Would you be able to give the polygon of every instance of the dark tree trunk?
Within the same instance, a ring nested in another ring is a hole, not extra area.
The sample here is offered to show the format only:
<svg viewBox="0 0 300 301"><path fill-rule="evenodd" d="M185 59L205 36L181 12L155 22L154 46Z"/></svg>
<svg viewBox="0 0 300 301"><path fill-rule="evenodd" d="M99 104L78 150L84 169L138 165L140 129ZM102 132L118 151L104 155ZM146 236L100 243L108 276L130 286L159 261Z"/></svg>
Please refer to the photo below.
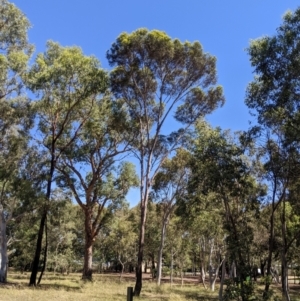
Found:
<svg viewBox="0 0 300 301"><path fill-rule="evenodd" d="M36 286L36 281L39 265L40 257L42 248L42 244L44 228L46 220L47 214L47 210L45 209L41 218L40 224L37 241L35 255L32 265L32 270L30 279L29 286Z"/></svg>
<svg viewBox="0 0 300 301"><path fill-rule="evenodd" d="M261 276L264 277L265 275L265 268L267 260L265 258L264 260L260 260L260 262Z"/></svg>
<svg viewBox="0 0 300 301"><path fill-rule="evenodd" d="M93 211L92 207L87 207L85 210L85 242L84 263L82 276L82 279L91 281L93 272L92 267L92 250L95 239L95 234L93 230L92 219L93 215Z"/></svg>
<svg viewBox="0 0 300 301"><path fill-rule="evenodd" d="M29 286L36 286L36 281L39 265L42 247L43 235L48 213L48 204L50 200L51 194L51 186L55 167L56 163L54 152L55 146L53 141L52 146L52 156L50 164L50 168L49 175L47 183L47 188L45 200L44 210L41 219L40 224L37 241L35 254L34 259L32 265L32 270L30 279ZM46 261L46 257L44 257L44 265L43 269L45 269ZM42 274L39 279L39 284L42 278ZM46 245L47 247L47 242Z"/></svg>
<svg viewBox="0 0 300 301"><path fill-rule="evenodd" d="M39 285L42 279L42 277L44 273L46 267L47 261L48 245L48 236L47 221L47 217L46 215L45 226L45 243L44 256L42 270L40 274L39 279L37 284Z"/></svg>

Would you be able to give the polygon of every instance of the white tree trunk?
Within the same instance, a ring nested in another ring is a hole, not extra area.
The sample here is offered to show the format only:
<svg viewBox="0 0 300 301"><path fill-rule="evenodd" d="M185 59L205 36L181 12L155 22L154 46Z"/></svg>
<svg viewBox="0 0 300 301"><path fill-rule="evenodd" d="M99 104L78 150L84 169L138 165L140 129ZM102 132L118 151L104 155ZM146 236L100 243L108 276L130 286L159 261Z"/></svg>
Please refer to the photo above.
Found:
<svg viewBox="0 0 300 301"><path fill-rule="evenodd" d="M200 270L200 280L202 283L205 289L207 289L205 282L205 277L206 273L204 268L202 264Z"/></svg>
<svg viewBox="0 0 300 301"><path fill-rule="evenodd" d="M161 232L161 238L158 255L157 272L157 284L159 285L161 284L162 270L162 259L164 243L166 235L167 220L166 222L164 219Z"/></svg>
<svg viewBox="0 0 300 301"><path fill-rule="evenodd" d="M5 283L7 280L7 271L8 261L7 248L6 229L6 222L4 214L2 205L0 205L0 281L1 283Z"/></svg>
<svg viewBox="0 0 300 301"><path fill-rule="evenodd" d="M223 267L224 258L222 261L217 267L215 271L215 275L211 277L210 278L210 287L211 291L214 291L215 290L215 286L216 280L219 274L219 270L221 266ZM211 265L210 268L211 270Z"/></svg>
<svg viewBox="0 0 300 301"><path fill-rule="evenodd" d="M233 260L231 267L230 274L230 278L236 278L237 274L236 273L236 266L234 261Z"/></svg>

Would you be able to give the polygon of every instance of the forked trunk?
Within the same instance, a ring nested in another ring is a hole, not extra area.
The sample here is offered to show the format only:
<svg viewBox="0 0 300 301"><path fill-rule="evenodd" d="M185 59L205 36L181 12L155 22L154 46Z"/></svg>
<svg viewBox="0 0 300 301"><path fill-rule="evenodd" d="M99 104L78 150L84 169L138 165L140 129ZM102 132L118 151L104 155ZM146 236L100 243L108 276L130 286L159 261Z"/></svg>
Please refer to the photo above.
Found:
<svg viewBox="0 0 300 301"><path fill-rule="evenodd" d="M212 268L210 264L210 287L211 291L214 291L215 290L215 286L216 280L219 274L219 270L221 266L223 267L224 258L222 261L217 267L215 271L215 273L216 274L212 275Z"/></svg>
<svg viewBox="0 0 300 301"><path fill-rule="evenodd" d="M7 252L7 248L6 229L6 222L4 214L2 205L0 205L0 282L2 283L6 283L7 279L8 255Z"/></svg>
<svg viewBox="0 0 300 301"><path fill-rule="evenodd" d="M42 214L40 224L37 241L35 253L33 262L32 263L32 270L30 279L29 286L36 286L36 280L40 262L40 258L42 249L43 234L46 223L48 211L48 207L51 195L51 189L53 176L56 162L54 153L55 147L55 145L53 141L52 143L52 152L50 165L50 169L47 182L47 188L45 200L44 210ZM44 264L43 269L45 269L46 261L46 257L44 257L44 261L43 262ZM42 278L42 273L39 279L39 284ZM47 244L46 242L46 246L47 248Z"/></svg>

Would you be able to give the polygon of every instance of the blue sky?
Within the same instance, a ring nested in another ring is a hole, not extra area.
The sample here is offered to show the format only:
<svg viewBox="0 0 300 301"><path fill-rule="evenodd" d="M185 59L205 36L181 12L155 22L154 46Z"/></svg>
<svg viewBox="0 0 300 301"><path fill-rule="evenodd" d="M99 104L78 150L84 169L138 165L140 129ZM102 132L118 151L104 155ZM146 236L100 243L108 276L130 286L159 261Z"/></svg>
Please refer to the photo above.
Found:
<svg viewBox="0 0 300 301"><path fill-rule="evenodd" d="M110 69L106 60L106 52L121 32L131 32L142 27L153 29L163 30L170 36L181 40L200 41L205 51L217 57L218 82L223 86L226 99L225 106L207 118L213 126L220 126L224 129L245 130L249 127L250 116L244 102L246 85L252 80L253 75L248 56L245 50L249 44L250 40L266 35L273 35L280 24L282 16L288 9L294 10L300 5L299 1L289 0L164 0L24 0L11 0L26 14L32 25L29 35L30 41L36 46L36 52L40 52L45 50L46 41L50 39L58 42L64 46L80 46L87 55L92 54L99 58L104 69Z"/></svg>

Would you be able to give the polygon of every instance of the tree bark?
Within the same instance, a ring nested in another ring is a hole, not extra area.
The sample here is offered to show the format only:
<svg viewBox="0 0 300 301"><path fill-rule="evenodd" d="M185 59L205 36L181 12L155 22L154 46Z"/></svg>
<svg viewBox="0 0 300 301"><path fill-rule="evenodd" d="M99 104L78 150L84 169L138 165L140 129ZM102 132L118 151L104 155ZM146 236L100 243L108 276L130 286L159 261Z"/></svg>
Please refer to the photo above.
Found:
<svg viewBox="0 0 300 301"><path fill-rule="evenodd" d="M2 205L0 205L0 252L0 282L2 283L6 283L7 279L8 255L7 252L7 248L6 229L6 222L4 214Z"/></svg>
<svg viewBox="0 0 300 301"><path fill-rule="evenodd" d="M200 272L200 280L202 283L205 289L207 289L205 282L205 273L206 275L205 270L202 264L201 263Z"/></svg>
<svg viewBox="0 0 300 301"><path fill-rule="evenodd" d="M157 272L157 284L159 285L161 284L162 268L162 262L163 250L166 233L167 221L166 223L165 219L164 219L161 232L161 238L158 255Z"/></svg>
<svg viewBox="0 0 300 301"><path fill-rule="evenodd" d="M42 279L46 266L47 262L48 248L48 236L47 221L47 217L46 215L45 226L45 246L44 253L43 264L41 272L39 277L38 282L37 284L39 285Z"/></svg>
<svg viewBox="0 0 300 301"><path fill-rule="evenodd" d="M145 231L146 219L148 200L148 196L144 197L146 198L142 198L140 207L141 209L141 217L140 232L138 244L138 258L136 270L136 282L134 290L134 296L139 296L142 288L142 267L144 248L144 243Z"/></svg>
<svg viewBox="0 0 300 301"><path fill-rule="evenodd" d="M30 279L29 286L36 286L36 281L39 265L41 252L42 248L42 244L44 228L47 215L47 210L45 209L41 218L40 224L37 241L35 254L34 259L32 265L32 270Z"/></svg>
<svg viewBox="0 0 300 301"><path fill-rule="evenodd" d="M92 272L93 274L92 265L92 249L94 241L93 231L92 222L92 209L88 207L85 211L85 246L84 259L84 263L82 277L83 280L87 280L91 281L92 279Z"/></svg>
<svg viewBox="0 0 300 301"><path fill-rule="evenodd" d="M84 259L84 263L82 277L83 280L87 280L91 281L92 279L92 251L93 243L92 239L88 238L86 238L85 248Z"/></svg>
<svg viewBox="0 0 300 301"><path fill-rule="evenodd" d="M219 294L219 301L222 301L223 297L223 288L225 277L225 269L226 257L225 257L222 263L222 271L220 283Z"/></svg>
<svg viewBox="0 0 300 301"><path fill-rule="evenodd" d="M219 274L219 270L222 265L223 267L224 258L223 260L217 267L215 271L215 275L213 277L212 274L212 268L210 264L210 287L211 291L214 291L215 290L215 286L216 280Z"/></svg>
<svg viewBox="0 0 300 301"><path fill-rule="evenodd" d="M282 273L281 277L282 285L282 300L285 301L290 301L289 291L288 286L288 267L286 255L287 253L287 243L286 224L286 217L285 200L283 200L283 204L282 221L282 232L283 242L282 259Z"/></svg>
<svg viewBox="0 0 300 301"><path fill-rule="evenodd" d="M32 265L32 270L30 279L29 286L36 286L36 280L39 266L42 247L43 235L48 213L48 202L50 201L51 193L51 188L54 171L56 163L54 151L55 151L55 143L56 142L52 141L51 156L50 168L47 183L47 189L45 199L45 203L43 212L40 223L36 247L34 259ZM44 259L44 265L43 269L45 269L46 262ZM40 277L39 282L40 284L41 278L41 277Z"/></svg>

